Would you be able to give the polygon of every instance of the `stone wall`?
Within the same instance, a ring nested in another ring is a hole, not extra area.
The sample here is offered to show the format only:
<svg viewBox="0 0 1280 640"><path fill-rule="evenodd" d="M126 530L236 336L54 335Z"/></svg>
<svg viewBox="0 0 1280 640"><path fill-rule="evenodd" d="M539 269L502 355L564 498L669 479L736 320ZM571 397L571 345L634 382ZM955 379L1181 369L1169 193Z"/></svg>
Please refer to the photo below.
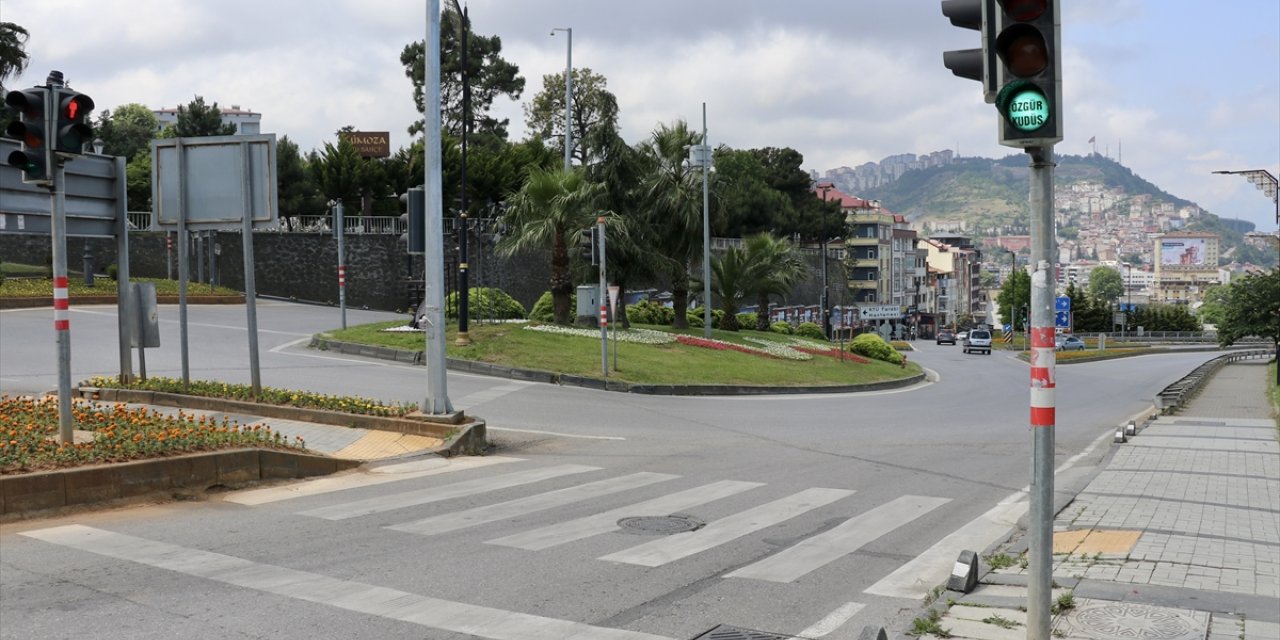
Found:
<svg viewBox="0 0 1280 640"><path fill-rule="evenodd" d="M338 301L336 239L325 233L254 232L255 286L259 295L336 305ZM423 274L423 256L409 256L395 234L350 234L344 237L348 306L382 310L407 310L420 299ZM509 257L498 257L490 244L472 241L469 258L469 285L499 287L529 309L549 287L549 257L546 251L528 251ZM203 269L203 280L243 291L243 244L240 232L215 232L214 237L216 252L213 269L208 268L208 240L201 239L199 255L207 262L202 269L196 266L196 242L191 243L190 291L198 291L197 281ZM132 277L178 278L177 245L168 256L164 232L142 231L129 234L130 273ZM52 264L49 236L5 233L0 234L0 260L27 264ZM821 290L821 269L818 255L805 254L810 273L783 302L787 304L817 304ZM115 238L89 238L87 244L95 273L103 274L116 260ZM844 302L845 270L838 260L828 260L829 303L834 306ZM86 245L85 238L68 239L68 269L80 272ZM446 293L453 290L458 261L454 245L445 243ZM633 289L655 288L661 291L670 288L665 281L632 284ZM581 282L595 284L594 277L580 277ZM694 275L701 275L701 264L694 264Z"/></svg>

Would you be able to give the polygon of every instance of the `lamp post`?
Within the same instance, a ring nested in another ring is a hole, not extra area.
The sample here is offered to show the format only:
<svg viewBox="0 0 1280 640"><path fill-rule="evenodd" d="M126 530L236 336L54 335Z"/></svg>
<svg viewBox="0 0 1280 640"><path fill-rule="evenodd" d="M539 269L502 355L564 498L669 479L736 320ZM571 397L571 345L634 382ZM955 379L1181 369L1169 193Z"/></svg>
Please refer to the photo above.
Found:
<svg viewBox="0 0 1280 640"><path fill-rule="evenodd" d="M1243 175L1262 192L1273 200L1275 208L1275 218L1277 225L1280 225L1280 194L1278 194L1278 178L1265 169L1254 169L1252 170L1228 170L1214 171L1215 174L1226 174ZM1280 340L1276 340L1276 359L1280 363ZM1280 366L1277 366L1277 384L1280 385Z"/></svg>
<svg viewBox="0 0 1280 640"><path fill-rule="evenodd" d="M822 291L820 298L820 312L822 319L822 326L824 334L829 341L831 337L831 327L828 309L827 251L825 229L819 228ZM827 183L818 186L824 206L827 201L826 193L835 187L832 183Z"/></svg>
<svg viewBox="0 0 1280 640"><path fill-rule="evenodd" d="M706 106L705 101L702 106L703 112L703 127L702 144L691 146L689 152L688 167L701 167L703 182L703 203L702 212L703 234L702 260L703 272L704 337L710 340L712 332L710 254L709 199L708 174L713 170L711 149L707 142L708 138L706 122Z"/></svg>
<svg viewBox="0 0 1280 640"><path fill-rule="evenodd" d="M564 139L564 168L567 173L571 169L572 141L571 114L573 93L572 88L572 28L552 28L550 35L554 36L557 31L562 31L566 33L567 49L565 76L565 103L564 126L565 130Z"/></svg>

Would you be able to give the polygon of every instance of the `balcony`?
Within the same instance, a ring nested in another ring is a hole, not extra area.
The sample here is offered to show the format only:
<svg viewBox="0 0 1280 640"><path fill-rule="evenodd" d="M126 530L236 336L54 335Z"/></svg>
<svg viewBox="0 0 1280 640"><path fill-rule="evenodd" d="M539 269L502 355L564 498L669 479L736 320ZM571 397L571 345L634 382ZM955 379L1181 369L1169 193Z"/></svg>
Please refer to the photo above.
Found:
<svg viewBox="0 0 1280 640"><path fill-rule="evenodd" d="M845 238L845 243L846 247L871 246L880 246L881 240L875 236L864 237L853 236Z"/></svg>
<svg viewBox="0 0 1280 640"><path fill-rule="evenodd" d="M849 288L855 290L866 290L868 289L873 291L878 290L879 280L849 280L848 283Z"/></svg>
<svg viewBox="0 0 1280 640"><path fill-rule="evenodd" d="M866 258L853 257L848 261L848 265L854 268L877 268L880 266L879 259L874 257Z"/></svg>

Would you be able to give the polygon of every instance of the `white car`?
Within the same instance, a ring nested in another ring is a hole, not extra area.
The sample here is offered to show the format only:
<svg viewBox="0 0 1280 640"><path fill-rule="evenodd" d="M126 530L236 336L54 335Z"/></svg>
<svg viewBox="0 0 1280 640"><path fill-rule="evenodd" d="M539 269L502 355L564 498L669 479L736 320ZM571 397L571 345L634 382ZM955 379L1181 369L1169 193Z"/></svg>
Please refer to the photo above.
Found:
<svg viewBox="0 0 1280 640"><path fill-rule="evenodd" d="M962 341L964 354L978 352L990 355L992 347L992 336L990 331L985 329L975 329L968 332L966 336Z"/></svg>

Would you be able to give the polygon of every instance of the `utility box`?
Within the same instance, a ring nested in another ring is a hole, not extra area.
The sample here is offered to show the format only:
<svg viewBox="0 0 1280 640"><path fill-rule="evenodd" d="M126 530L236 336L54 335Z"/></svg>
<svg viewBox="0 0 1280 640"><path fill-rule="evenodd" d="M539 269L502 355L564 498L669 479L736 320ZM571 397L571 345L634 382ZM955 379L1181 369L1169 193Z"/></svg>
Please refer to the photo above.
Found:
<svg viewBox="0 0 1280 640"><path fill-rule="evenodd" d="M599 327L598 319L600 306L599 287L595 285L579 285L576 290L576 312L575 325L594 327Z"/></svg>

